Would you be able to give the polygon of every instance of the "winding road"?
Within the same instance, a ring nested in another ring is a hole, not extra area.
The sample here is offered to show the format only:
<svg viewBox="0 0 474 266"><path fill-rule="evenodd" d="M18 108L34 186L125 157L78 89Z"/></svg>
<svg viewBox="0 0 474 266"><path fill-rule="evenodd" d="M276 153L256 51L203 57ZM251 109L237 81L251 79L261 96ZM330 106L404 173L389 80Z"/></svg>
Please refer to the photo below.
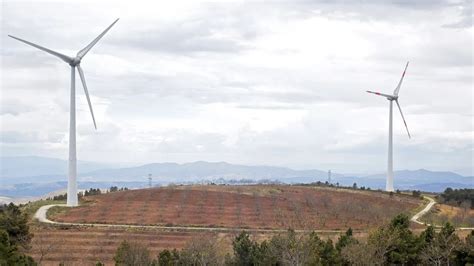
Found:
<svg viewBox="0 0 474 266"><path fill-rule="evenodd" d="M259 233L286 232L286 229L256 229L242 228L208 227L173 226L147 225L116 224L79 223L69 223L52 221L47 218L47 213L49 209L55 206L66 207L66 204L52 204L40 207L36 212L34 216L39 222L44 223L58 225L77 226L100 227L130 228L160 229L165 230L177 230L200 231L227 232L246 231ZM423 225L430 225L418 220L429 211L437 202L431 197L423 196L430 201L429 202L424 209L414 215L410 220L415 223ZM338 233L346 231L344 230L294 230L297 232L311 232L313 231L317 233ZM456 228L459 230L474 230L474 228L466 227Z"/></svg>
<svg viewBox="0 0 474 266"><path fill-rule="evenodd" d="M415 223L424 225L427 224L418 220L418 219L425 215L436 203L436 202L433 198L425 196L423 197L429 200L429 202L425 207L424 209L414 215L410 220L411 221Z"/></svg>

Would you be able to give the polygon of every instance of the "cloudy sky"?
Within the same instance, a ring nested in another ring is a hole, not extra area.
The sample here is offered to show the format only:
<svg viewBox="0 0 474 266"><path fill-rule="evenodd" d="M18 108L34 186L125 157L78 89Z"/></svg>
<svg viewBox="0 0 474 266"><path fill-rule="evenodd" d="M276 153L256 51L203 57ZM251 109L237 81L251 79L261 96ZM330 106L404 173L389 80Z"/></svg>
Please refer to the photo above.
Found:
<svg viewBox="0 0 474 266"><path fill-rule="evenodd" d="M410 62L399 98L413 139L408 139L399 112L394 109L394 169L414 169L449 170L472 175L474 146L473 91L473 22L471 1L280 1L271 3L240 1L214 3L193 1L150 5L136 1L103 3L72 1L6 1L1 2L1 74L0 147L2 156L34 155L67 159L70 67L57 58L7 37L11 34L72 56L92 40L116 18L121 19L82 61L99 129L94 129L81 84L77 78L78 159L111 163L188 162L200 160L284 166L300 169L314 168L343 173L373 173L386 169L389 101L364 92L371 89L391 94L397 84L406 62Z"/></svg>

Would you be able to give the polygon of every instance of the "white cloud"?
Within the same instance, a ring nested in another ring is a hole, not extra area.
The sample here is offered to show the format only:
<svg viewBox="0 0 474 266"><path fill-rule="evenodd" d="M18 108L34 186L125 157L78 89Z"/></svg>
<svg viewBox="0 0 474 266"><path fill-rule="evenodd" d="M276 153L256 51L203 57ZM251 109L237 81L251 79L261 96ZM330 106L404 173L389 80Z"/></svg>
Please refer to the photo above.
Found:
<svg viewBox="0 0 474 266"><path fill-rule="evenodd" d="M340 172L385 170L388 109L386 100L365 93L366 89L392 92L407 60L411 61L399 98L414 139L407 139L399 114L395 111L395 168L425 168L449 170L472 168L474 133L473 129L472 60L473 28L466 23L467 2L419 1L400 4L373 2L286 2L260 4L255 2L154 4L81 2L71 3L16 2L2 2L1 73L1 141L2 155L30 154L66 157L69 101L69 68L59 60L4 36L12 34L72 55L84 46L118 16L122 19L85 58L83 65L99 130L95 132L80 83L77 78L78 142L79 158L101 161L137 162L213 160L252 164L271 164L302 168L331 168ZM35 13L25 12L26 6Z"/></svg>

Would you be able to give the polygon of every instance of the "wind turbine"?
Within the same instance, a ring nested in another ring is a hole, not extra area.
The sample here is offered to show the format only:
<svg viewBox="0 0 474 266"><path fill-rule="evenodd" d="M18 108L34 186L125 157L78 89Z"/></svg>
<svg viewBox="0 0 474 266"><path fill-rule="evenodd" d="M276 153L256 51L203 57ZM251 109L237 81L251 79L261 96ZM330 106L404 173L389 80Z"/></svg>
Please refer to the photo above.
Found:
<svg viewBox="0 0 474 266"><path fill-rule="evenodd" d="M95 129L97 128L91 103L83 71L80 65L82 59L92 48L110 29L119 19L117 19L88 45L78 52L75 57L71 57L30 42L10 35L7 36L32 46L57 57L68 63L71 67L71 80L70 103L69 138L69 148L68 171L67 205L68 206L78 206L77 187L77 169L76 146L76 138L75 93L75 72L76 66L78 71L84 90L88 103Z"/></svg>
<svg viewBox="0 0 474 266"><path fill-rule="evenodd" d="M388 164L386 184L386 191L394 191L393 182L393 124L393 100L397 105L399 110L409 137L412 138L409 131L402 111L400 105L398 101L399 96L398 96L402 82L404 78L409 62L407 62L405 69L399 82L392 95L371 91L366 92L370 93L385 97L390 101L389 122L389 129L388 152Z"/></svg>

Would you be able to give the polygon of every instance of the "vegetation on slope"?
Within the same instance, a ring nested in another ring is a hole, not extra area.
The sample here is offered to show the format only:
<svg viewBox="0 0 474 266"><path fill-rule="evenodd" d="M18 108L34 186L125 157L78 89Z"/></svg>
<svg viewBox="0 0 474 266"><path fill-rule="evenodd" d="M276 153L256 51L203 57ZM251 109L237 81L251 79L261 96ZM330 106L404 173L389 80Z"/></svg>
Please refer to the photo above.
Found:
<svg viewBox="0 0 474 266"><path fill-rule="evenodd" d="M358 230L378 226L400 213L407 213L419 206L421 202L419 198L401 194L393 194L335 188L267 185L235 186L214 186L191 186L169 187L126 191L99 195L87 198L94 203L69 210L50 217L57 222L150 225L216 227L256 229L285 229L289 228L310 230L317 229L346 229L350 227Z"/></svg>
<svg viewBox="0 0 474 266"><path fill-rule="evenodd" d="M445 191L438 196L437 197L438 202L453 206L460 207L466 209L474 209L474 189L457 189L447 188Z"/></svg>
<svg viewBox="0 0 474 266"><path fill-rule="evenodd" d="M21 211L19 207L11 203L7 205L0 206L0 265L36 265L32 258L23 254L24 251L28 249L32 236L29 231L28 220L28 216Z"/></svg>
<svg viewBox="0 0 474 266"><path fill-rule="evenodd" d="M389 223L370 233L367 242L360 242L354 238L350 229L334 243L331 239L323 240L314 232L308 235L298 234L291 230L283 234L276 235L269 239L261 242L254 241L248 233L243 232L236 236L232 243L232 252L224 253L217 239L202 238L191 241L181 250L163 250L153 258L146 247L136 243L124 241L117 250L114 259L117 265L464 265L474 263L474 231L469 234L463 242L454 232L454 228L448 223L444 225L440 232L435 232L434 227L429 227L418 236L409 229L409 220L407 216L402 214L397 216Z"/></svg>
<svg viewBox="0 0 474 266"><path fill-rule="evenodd" d="M429 224L440 225L449 222L457 227L474 227L474 189L455 189L447 188L444 192L436 196L437 202L440 204L436 204L421 220Z"/></svg>

